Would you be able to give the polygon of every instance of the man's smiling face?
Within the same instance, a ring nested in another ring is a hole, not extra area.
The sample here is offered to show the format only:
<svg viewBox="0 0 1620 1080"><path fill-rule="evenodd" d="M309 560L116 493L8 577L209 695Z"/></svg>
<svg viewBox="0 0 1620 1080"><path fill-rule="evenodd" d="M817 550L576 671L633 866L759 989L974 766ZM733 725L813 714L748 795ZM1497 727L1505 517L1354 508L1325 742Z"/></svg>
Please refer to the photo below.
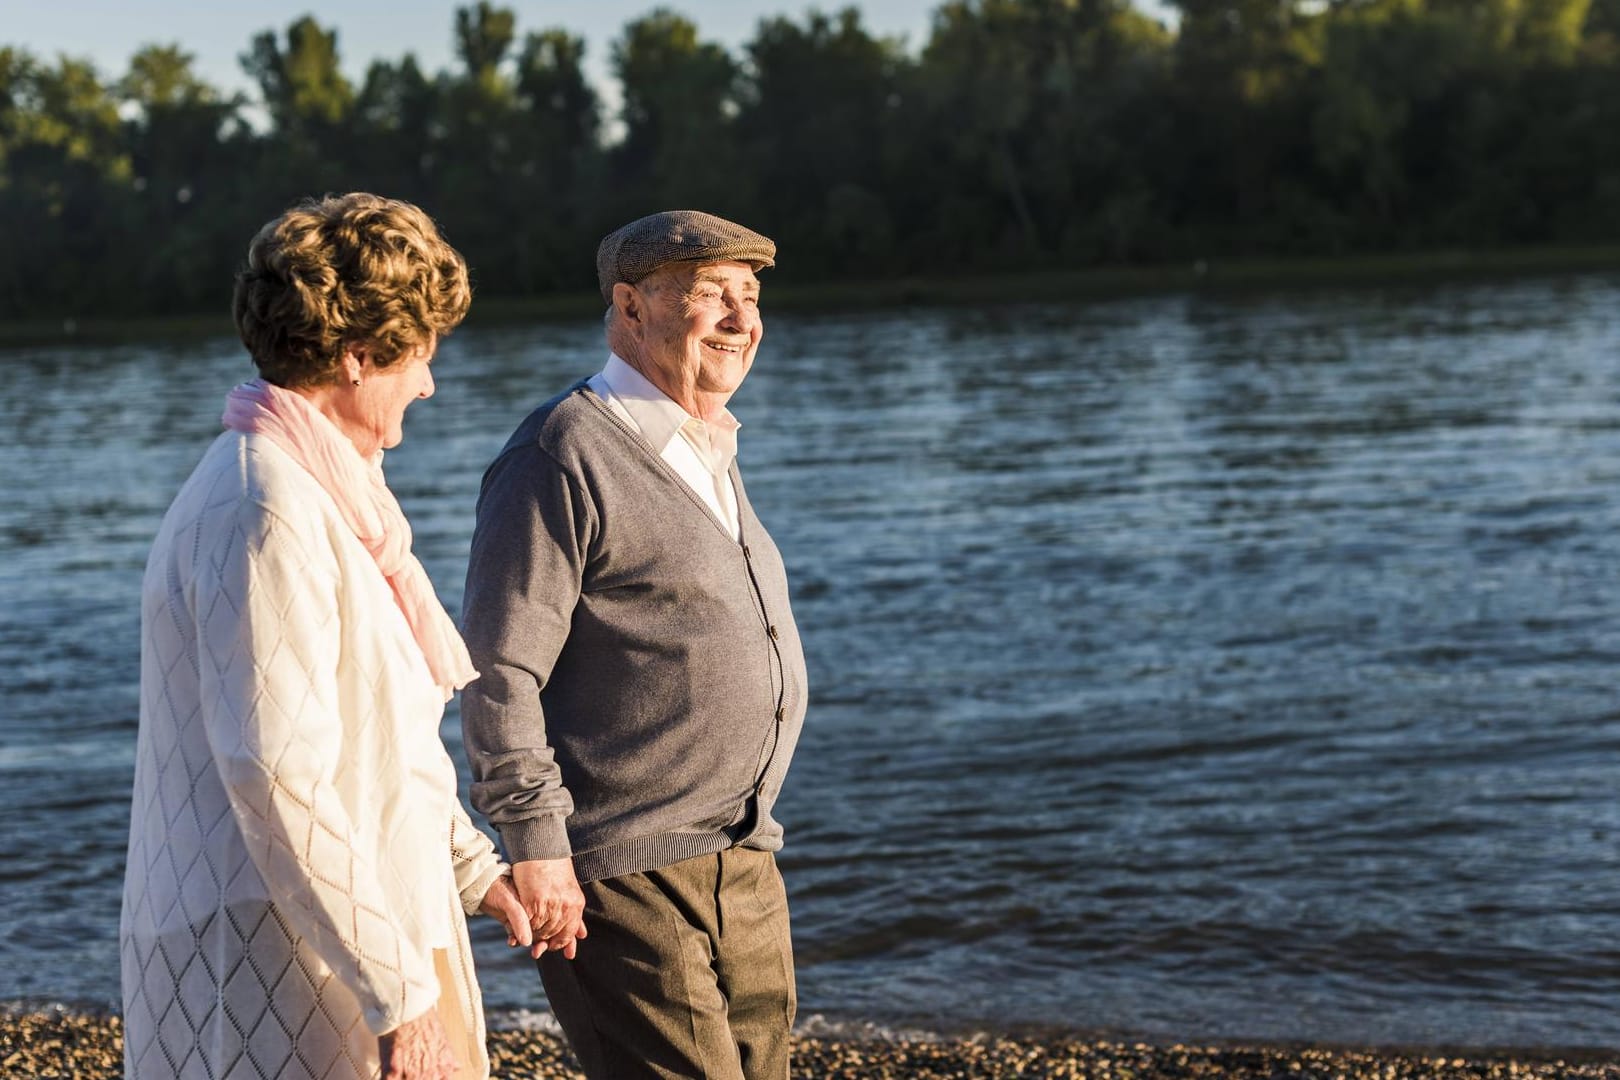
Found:
<svg viewBox="0 0 1620 1080"><path fill-rule="evenodd" d="M759 309L759 283L751 264L739 260L692 265L678 264L662 268L637 287L650 300L646 342L647 358L673 386L690 387L702 394L730 397L750 369L764 331Z"/></svg>

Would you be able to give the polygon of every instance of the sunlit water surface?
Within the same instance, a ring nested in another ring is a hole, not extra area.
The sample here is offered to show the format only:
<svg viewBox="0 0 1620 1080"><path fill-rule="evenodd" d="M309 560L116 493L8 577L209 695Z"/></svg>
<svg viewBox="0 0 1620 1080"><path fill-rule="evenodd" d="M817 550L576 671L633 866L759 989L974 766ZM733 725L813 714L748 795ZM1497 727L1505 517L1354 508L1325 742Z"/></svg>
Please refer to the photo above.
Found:
<svg viewBox="0 0 1620 1080"><path fill-rule="evenodd" d="M1406 292L1321 293L1252 299L1171 297L1103 303L772 320L757 368L735 401L750 495L787 556L815 691L808 726L782 805L803 1015L938 1029L1041 1027L1168 1037L1620 1048L1620 280L1591 277ZM117 918L137 707L139 574L160 514L216 429L222 392L250 372L237 344L32 349L0 353L0 998L117 1001ZM414 407L388 469L444 601L457 610L479 473L524 412L602 361L599 326L464 329L441 347L437 397ZM485 927L478 935L488 1004L500 1012L543 1005L534 971ZM452 708L443 731L459 761L459 718Z"/></svg>

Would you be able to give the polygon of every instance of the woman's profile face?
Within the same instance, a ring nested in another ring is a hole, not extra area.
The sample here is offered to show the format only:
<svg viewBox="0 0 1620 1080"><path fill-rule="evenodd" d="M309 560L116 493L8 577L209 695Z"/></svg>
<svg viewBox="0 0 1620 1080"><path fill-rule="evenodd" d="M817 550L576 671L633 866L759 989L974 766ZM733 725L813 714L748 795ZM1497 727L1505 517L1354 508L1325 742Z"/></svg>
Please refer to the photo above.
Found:
<svg viewBox="0 0 1620 1080"><path fill-rule="evenodd" d="M343 418L342 426L362 455L368 457L378 450L396 447L403 439L403 418L406 410L414 401L432 396L435 388L430 362L436 350L437 339L432 336L417 349L383 368L376 367L362 348L359 373L360 385L354 386L351 379L338 395Z"/></svg>

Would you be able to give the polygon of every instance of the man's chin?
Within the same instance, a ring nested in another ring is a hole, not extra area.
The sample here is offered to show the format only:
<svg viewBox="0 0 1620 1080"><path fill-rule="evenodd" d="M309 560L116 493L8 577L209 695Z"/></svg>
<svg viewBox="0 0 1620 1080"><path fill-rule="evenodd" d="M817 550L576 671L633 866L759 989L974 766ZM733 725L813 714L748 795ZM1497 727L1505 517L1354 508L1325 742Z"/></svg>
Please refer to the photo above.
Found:
<svg viewBox="0 0 1620 1080"><path fill-rule="evenodd" d="M719 367L710 369L709 378L705 380L709 384L710 392L734 393L744 380L751 369L752 356L742 358L729 361Z"/></svg>

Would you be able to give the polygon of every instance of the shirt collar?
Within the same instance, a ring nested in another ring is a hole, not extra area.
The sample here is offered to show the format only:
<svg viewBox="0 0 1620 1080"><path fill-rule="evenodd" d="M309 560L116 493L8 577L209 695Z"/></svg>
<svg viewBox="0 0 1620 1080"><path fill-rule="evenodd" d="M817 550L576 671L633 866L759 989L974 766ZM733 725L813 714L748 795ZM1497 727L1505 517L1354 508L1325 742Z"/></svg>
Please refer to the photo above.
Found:
<svg viewBox="0 0 1620 1080"><path fill-rule="evenodd" d="M637 370L614 353L611 353L601 375L608 388L624 407L653 448L661 453L689 422L702 426L705 422L691 415ZM728 409L723 409L719 417L708 424L717 434L730 434L731 453L735 453L735 433L741 426Z"/></svg>

